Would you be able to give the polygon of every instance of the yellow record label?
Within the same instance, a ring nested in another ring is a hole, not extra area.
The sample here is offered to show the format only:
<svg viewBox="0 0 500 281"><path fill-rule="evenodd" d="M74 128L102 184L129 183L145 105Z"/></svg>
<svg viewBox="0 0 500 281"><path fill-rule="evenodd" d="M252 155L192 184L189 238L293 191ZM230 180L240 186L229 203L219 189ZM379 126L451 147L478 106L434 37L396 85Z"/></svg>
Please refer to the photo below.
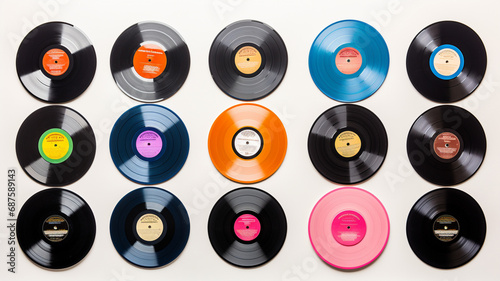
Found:
<svg viewBox="0 0 500 281"><path fill-rule="evenodd" d="M357 134L352 131L344 131L337 136L335 140L335 149L339 155L346 158L350 158L358 154L361 149L361 139Z"/></svg>
<svg viewBox="0 0 500 281"><path fill-rule="evenodd" d="M141 216L137 222L136 226L136 230L139 237L145 241L151 242L156 240L162 235L164 227L162 220L158 216L154 214L148 213Z"/></svg>
<svg viewBox="0 0 500 281"><path fill-rule="evenodd" d="M244 46L238 50L236 54L234 59L236 68L242 73L248 75L253 74L258 71L261 66L262 62L262 58L261 54L255 47L249 46Z"/></svg>
<svg viewBox="0 0 500 281"><path fill-rule="evenodd" d="M39 151L41 155L44 159L50 163L55 164L61 163L65 161L71 155L73 148L73 143L71 137L68 133L63 130L58 128L54 128L46 131L40 138L39 143Z"/></svg>

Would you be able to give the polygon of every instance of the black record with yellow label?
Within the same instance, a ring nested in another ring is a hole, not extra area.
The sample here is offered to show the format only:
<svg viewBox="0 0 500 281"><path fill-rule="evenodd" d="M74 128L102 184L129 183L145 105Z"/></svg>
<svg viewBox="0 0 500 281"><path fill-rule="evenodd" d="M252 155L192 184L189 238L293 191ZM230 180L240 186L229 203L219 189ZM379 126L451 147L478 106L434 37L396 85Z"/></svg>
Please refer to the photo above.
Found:
<svg viewBox="0 0 500 281"><path fill-rule="evenodd" d="M235 99L247 101L256 100L265 97L274 91L280 84L285 74L287 68L288 58L286 47L281 37L276 31L266 24L255 20L243 20L231 24L222 30L217 36L213 42L210 50L209 59L209 63L211 74L215 82L222 91Z"/></svg>
<svg viewBox="0 0 500 281"><path fill-rule="evenodd" d="M308 141L308 147L310 159L317 170L325 177L334 182L342 184L352 184L364 181L376 173L383 163L387 152L388 144L387 135L384 126L378 117L371 111L361 106L348 104L350 105L341 105L330 108L320 115L314 123L310 131Z"/></svg>

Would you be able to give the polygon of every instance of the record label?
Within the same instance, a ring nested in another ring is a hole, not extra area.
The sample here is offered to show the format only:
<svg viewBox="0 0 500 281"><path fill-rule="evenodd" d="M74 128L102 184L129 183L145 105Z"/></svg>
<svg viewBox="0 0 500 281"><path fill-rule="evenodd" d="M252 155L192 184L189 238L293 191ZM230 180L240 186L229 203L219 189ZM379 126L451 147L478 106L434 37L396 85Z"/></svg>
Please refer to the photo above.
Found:
<svg viewBox="0 0 500 281"><path fill-rule="evenodd" d="M444 242L448 242L453 240L457 237L459 233L459 229L460 229L458 220L454 217L450 215L440 215L435 221L433 225L433 230L435 235L440 241Z"/></svg>
<svg viewBox="0 0 500 281"><path fill-rule="evenodd" d="M49 241L54 242L59 242L63 240L67 237L69 230L69 225L65 218L58 215L54 215L49 217L44 221L43 226L43 234Z"/></svg>
<svg viewBox="0 0 500 281"><path fill-rule="evenodd" d="M459 73L463 70L464 60L462 52L456 47L452 45L446 44L440 46L434 50L430 58L430 63L431 69L436 76L444 80L448 80L457 77Z"/></svg>
<svg viewBox="0 0 500 281"><path fill-rule="evenodd" d="M261 135L258 131L252 128L242 128L235 134L233 142L233 146L235 151L238 156L244 159L250 159L256 157L262 150L263 143Z"/></svg>
<svg viewBox="0 0 500 281"><path fill-rule="evenodd" d="M152 79L156 78L163 73L167 65L167 57L164 49L159 46L155 44L144 44L134 53L133 63L135 71L142 77L148 79Z"/></svg>
<svg viewBox="0 0 500 281"><path fill-rule="evenodd" d="M359 213L355 211L348 210L340 213L334 218L332 225L332 233L336 241L342 245L347 246L352 246L357 244L365 237L366 231L366 223L363 217Z"/></svg>
<svg viewBox="0 0 500 281"><path fill-rule="evenodd" d="M43 57L42 64L44 69L49 75L54 76L60 76L66 73L70 66L70 59L67 53L63 50L59 48L52 48L45 53Z"/></svg>
<svg viewBox="0 0 500 281"><path fill-rule="evenodd" d="M234 59L236 68L242 73L246 75L252 75L256 74L261 67L262 63L262 56L259 50L252 46L243 46L237 51Z"/></svg>
<svg viewBox="0 0 500 281"><path fill-rule="evenodd" d="M236 236L240 239L244 241L252 241L256 239L260 233L261 227L260 220L259 222L258 218L250 214L243 214L237 218L234 224L234 229Z"/></svg>
<svg viewBox="0 0 500 281"><path fill-rule="evenodd" d="M141 239L145 241L150 242L154 241L161 237L164 230L163 222L162 222L161 218L154 214L150 213L146 213L139 218L136 225L136 231L138 235Z"/></svg>
<svg viewBox="0 0 500 281"><path fill-rule="evenodd" d="M69 158L73 150L73 142L71 137L66 131L56 128L47 130L40 138L39 141L39 152L43 159L50 163L54 164L58 164L63 162Z"/></svg>
<svg viewBox="0 0 500 281"><path fill-rule="evenodd" d="M454 134L450 132L443 132L438 135L435 139L433 144L433 148L436 155L440 158L446 160L454 158L460 150L460 141L458 137Z"/></svg>
<svg viewBox="0 0 500 281"><path fill-rule="evenodd" d="M361 54L357 49L351 47L347 47L340 50L337 54L335 60L335 64L338 70L342 73L348 75L356 73L361 68L363 60Z"/></svg>
<svg viewBox="0 0 500 281"><path fill-rule="evenodd" d="M362 144L361 139L358 134L352 131L347 130L342 132L336 137L335 142L335 149L337 153L343 157L348 158L353 157L358 154L361 149Z"/></svg>
<svg viewBox="0 0 500 281"><path fill-rule="evenodd" d="M161 136L156 132L152 130L145 130L137 136L136 145L136 149L140 155L146 158L153 158L159 155L163 148L163 142Z"/></svg>

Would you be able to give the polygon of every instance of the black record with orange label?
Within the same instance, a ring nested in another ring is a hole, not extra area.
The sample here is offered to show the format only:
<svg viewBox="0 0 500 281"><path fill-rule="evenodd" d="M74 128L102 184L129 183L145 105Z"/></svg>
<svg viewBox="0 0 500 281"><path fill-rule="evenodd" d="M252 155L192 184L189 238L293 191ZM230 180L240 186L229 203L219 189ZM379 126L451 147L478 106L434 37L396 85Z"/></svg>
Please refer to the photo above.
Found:
<svg viewBox="0 0 500 281"><path fill-rule="evenodd" d="M131 26L122 33L115 42L111 54L110 64L113 77L118 87L128 96L139 101L146 102L155 102L169 98L179 90L186 80L190 67L190 55L188 47L181 36L173 29L165 24L154 22L141 22Z"/></svg>
<svg viewBox="0 0 500 281"><path fill-rule="evenodd" d="M256 100L265 97L275 90L281 82L286 72L288 60L287 50L283 41L279 34L269 26L261 22L253 20L243 20L231 24L222 30L217 36L211 46L209 57L209 64L211 73L215 82L222 91L233 98L246 101Z"/></svg>
<svg viewBox="0 0 500 281"><path fill-rule="evenodd" d="M208 141L208 148L212 162L219 172L229 179L241 183L253 183L261 181L271 176L279 168L285 157L287 146L287 137L285 129L281 121L276 114L264 107L256 104L242 104L231 107L220 114L213 124L210 131Z"/></svg>
<svg viewBox="0 0 500 281"><path fill-rule="evenodd" d="M313 125L310 131L308 141L308 147L310 159L317 170L325 177L334 182L342 184L352 184L364 181L376 173L383 163L388 149L388 141L385 129L379 118L369 110L361 106L348 104L336 106L327 110L319 116Z"/></svg>
<svg viewBox="0 0 500 281"><path fill-rule="evenodd" d="M82 94L88 87L92 81L96 70L96 54L93 45L83 32L69 23L59 22L48 22L37 27L27 34L19 46L16 59L16 64L18 76L25 89L35 97L43 101L54 103L68 102Z"/></svg>

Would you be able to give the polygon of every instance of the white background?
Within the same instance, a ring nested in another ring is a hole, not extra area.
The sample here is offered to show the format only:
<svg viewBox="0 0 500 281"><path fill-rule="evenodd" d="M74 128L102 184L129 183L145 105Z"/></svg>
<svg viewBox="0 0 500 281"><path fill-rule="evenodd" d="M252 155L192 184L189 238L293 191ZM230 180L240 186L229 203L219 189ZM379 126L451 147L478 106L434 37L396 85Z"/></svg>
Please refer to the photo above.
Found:
<svg viewBox="0 0 500 281"><path fill-rule="evenodd" d="M6 224L7 210L7 168L18 168L18 207L32 195L45 188L27 177L20 168L15 155L15 138L20 125L28 115L45 104L30 96L21 85L16 74L15 59L18 46L25 34L38 24L54 20L72 23L83 31L93 43L97 53L98 64L95 78L86 92L77 99L66 104L79 112L89 120L99 140L95 161L86 175L74 184L66 187L82 196L90 205L96 217L97 233L93 248L82 262L72 269L54 272L36 266L17 248L17 274L7 273L7 230L5 226L0 227L0 279L5 280L127 280L407 280L435 280L446 281L477 280L497 280L500 276L500 236L498 167L500 163L500 134L498 128L500 57L496 51L500 45L499 15L500 1L407 1L399 0L355 1L242 0L170 1L97 1L42 0L38 1L1 1L0 6L0 136L0 194L0 226ZM369 180L358 185L376 195L386 207L391 223L390 239L384 252L371 266L354 272L339 271L322 262L313 251L307 233L308 216L314 205L323 195L339 186L323 178L314 168L309 159L306 145L309 129L316 118L325 110L340 103L327 97L316 88L308 72L308 55L311 44L321 30L332 23L344 19L356 19L372 24L385 37L390 53L390 69L385 83L374 95L358 104L370 109L383 121L388 134L389 148L386 160L379 172ZM424 98L414 89L407 76L405 62L407 49L414 36L427 25L442 20L456 20L471 26L482 38L488 52L488 66L485 79L475 93L456 104L469 110L480 120L487 134L488 150L482 167L469 181L455 187L472 195L482 207L488 223L487 237L482 250L469 264L453 270L439 270L424 264L411 251L405 235L406 218L411 207L426 192L438 188L419 177L409 165L405 148L407 133L414 120L426 110L438 104ZM114 83L109 66L110 51L116 38L130 25L146 19L164 22L177 30L188 44L191 55L191 68L186 82L176 95L159 103L175 111L185 123L189 132L191 143L188 159L180 173L168 182L158 185L177 195L188 209L191 221L191 234L186 248L176 261L163 268L148 270L132 266L119 256L112 245L108 229L111 213L116 203L128 192L141 186L129 181L113 166L108 147L109 135L114 122L125 110L139 103L125 96ZM227 25L240 19L256 19L269 24L282 36L288 49L289 63L284 80L273 94L257 102L277 113L285 125L289 139L287 155L280 169L270 178L253 186L266 190L280 202L286 213L288 222L287 238L281 252L270 262L258 268L242 269L229 265L218 257L211 247L206 230L208 217L213 204L225 193L242 185L227 180L219 174L211 163L207 149L207 136L213 121L226 108L239 103L221 92L211 78L208 65L208 54L213 38Z"/></svg>

